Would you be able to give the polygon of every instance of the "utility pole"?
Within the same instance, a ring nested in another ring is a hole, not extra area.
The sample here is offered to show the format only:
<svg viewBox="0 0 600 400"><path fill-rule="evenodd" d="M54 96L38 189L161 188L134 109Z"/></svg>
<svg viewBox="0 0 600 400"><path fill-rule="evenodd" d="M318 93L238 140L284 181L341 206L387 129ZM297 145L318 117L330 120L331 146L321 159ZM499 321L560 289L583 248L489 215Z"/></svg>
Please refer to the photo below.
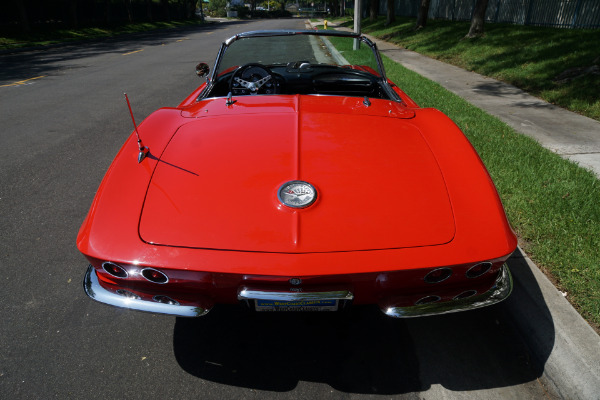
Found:
<svg viewBox="0 0 600 400"><path fill-rule="evenodd" d="M354 13L354 32L360 34L361 32L362 2L362 0L355 0ZM358 39L354 39L353 51L354 50L359 50L360 46L360 42Z"/></svg>

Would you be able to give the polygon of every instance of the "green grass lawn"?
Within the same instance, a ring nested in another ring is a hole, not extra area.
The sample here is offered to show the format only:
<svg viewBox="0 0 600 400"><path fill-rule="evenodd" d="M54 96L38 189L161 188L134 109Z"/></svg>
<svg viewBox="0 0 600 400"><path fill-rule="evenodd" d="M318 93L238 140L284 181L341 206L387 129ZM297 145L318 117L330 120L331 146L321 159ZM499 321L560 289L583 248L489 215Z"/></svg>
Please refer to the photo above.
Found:
<svg viewBox="0 0 600 400"><path fill-rule="evenodd" d="M415 18L397 18L397 22L385 27L385 17L379 17L375 22L363 19L362 31L414 51L514 85L533 95L552 103L600 121L600 29L588 30L578 30L489 23L485 25L485 36L474 39L463 39L469 29L469 22L429 20L425 29L414 31ZM565 71L575 68L585 69L595 65L599 67L596 74L592 73L576 77L566 81L556 78ZM352 27L353 22L345 20L345 26Z"/></svg>
<svg viewBox="0 0 600 400"><path fill-rule="evenodd" d="M435 83L384 57L384 63L388 77L397 84L422 107L432 107L442 111L456 122L477 150L488 169L498 189L511 224L519 236L520 245L537 264L554 278L559 288L568 293L567 297L590 323L598 329L600 325L600 240L600 181L590 172L564 159L539 145L536 141L518 133L504 123L474 106ZM345 51L343 56L353 63L353 52Z"/></svg>

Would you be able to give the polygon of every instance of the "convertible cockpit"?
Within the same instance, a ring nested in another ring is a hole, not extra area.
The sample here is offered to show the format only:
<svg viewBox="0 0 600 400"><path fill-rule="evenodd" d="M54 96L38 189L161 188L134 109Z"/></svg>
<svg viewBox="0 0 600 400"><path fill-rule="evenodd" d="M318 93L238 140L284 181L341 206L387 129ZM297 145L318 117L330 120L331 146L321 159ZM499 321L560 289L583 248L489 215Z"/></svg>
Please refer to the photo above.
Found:
<svg viewBox="0 0 600 400"><path fill-rule="evenodd" d="M211 90L205 97L224 97L230 93L234 96L246 95L293 94L314 94L370 97L389 99L388 95L380 84L380 78L368 72L350 67L343 67L305 63L296 68L296 63L292 62L287 65L275 65L267 66L255 63L244 65L231 72L218 77Z"/></svg>
<svg viewBox="0 0 600 400"><path fill-rule="evenodd" d="M255 95L289 94L354 96L396 100L400 100L387 82L375 44L365 38L349 33L337 32L328 36L319 35L317 31L303 31L295 32L279 31L275 33L259 31L237 35L224 42L205 89L200 95L198 99L217 97ZM345 49L355 57L359 54L359 60L347 60L344 55ZM358 52L351 49L360 38L363 48ZM208 75L208 67L204 63L201 76ZM238 60L255 60L249 63L240 64Z"/></svg>

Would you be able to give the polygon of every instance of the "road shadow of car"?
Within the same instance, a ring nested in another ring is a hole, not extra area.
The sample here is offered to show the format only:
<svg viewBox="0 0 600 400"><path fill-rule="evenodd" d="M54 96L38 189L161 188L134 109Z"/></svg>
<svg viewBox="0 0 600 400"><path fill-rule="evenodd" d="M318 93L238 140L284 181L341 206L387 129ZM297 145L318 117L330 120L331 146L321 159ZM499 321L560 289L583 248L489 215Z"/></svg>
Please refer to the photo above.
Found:
<svg viewBox="0 0 600 400"><path fill-rule="evenodd" d="M280 392L294 390L299 381L322 382L341 392L367 394L397 394L425 391L437 383L453 391L477 390L511 386L535 381L542 375L544 363L553 347L554 327L545 326L545 343L540 354L532 354L511 310L523 297L523 285L517 284L511 299L501 304L478 310L441 316L402 320L387 317L374 307L365 306L355 307L347 312L328 314L269 314L253 313L234 306L219 306L205 317L196 319L177 318L174 332L174 351L177 362L189 374L205 380L239 387ZM534 280L532 286L531 273L521 257L512 257L509 263L517 279L527 285L528 296L541 294Z"/></svg>
<svg viewBox="0 0 600 400"><path fill-rule="evenodd" d="M324 382L341 391L359 393L399 393L419 390L419 382L413 366L418 363L411 349L413 345L401 321L389 319L373 307L357 307L346 313L324 314L301 313L297 314L255 314L237 307L221 307L202 319L176 319L174 340L176 358L184 370L197 377L225 384L262 390L281 391L293 390L299 381Z"/></svg>

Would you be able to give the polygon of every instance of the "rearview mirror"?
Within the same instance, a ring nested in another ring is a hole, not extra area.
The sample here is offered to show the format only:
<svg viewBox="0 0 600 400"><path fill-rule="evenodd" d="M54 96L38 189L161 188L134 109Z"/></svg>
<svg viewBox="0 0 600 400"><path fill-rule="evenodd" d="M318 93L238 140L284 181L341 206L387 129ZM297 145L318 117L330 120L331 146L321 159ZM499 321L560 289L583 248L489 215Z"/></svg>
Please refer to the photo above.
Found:
<svg viewBox="0 0 600 400"><path fill-rule="evenodd" d="M209 74L210 69L207 63L202 62L196 65L196 73L199 77L203 77Z"/></svg>

